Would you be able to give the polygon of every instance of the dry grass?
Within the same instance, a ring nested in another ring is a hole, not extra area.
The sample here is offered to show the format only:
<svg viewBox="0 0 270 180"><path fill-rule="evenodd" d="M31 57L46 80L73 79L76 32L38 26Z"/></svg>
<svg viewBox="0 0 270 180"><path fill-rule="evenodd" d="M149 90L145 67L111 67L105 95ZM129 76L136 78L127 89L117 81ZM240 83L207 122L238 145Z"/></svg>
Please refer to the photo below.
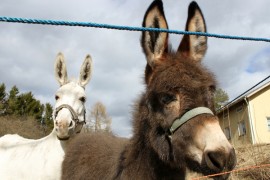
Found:
<svg viewBox="0 0 270 180"><path fill-rule="evenodd" d="M237 164L236 169L240 169L248 167L252 168L241 171L232 173L231 179L234 180L242 179L249 180L269 180L270 178L270 144L261 144L263 145L259 145L251 146L251 145L243 147L236 149L237 155L237 159L238 163ZM253 168L250 166L258 166L258 168Z"/></svg>
<svg viewBox="0 0 270 180"><path fill-rule="evenodd" d="M6 134L18 134L26 138L34 139L38 139L45 136L50 133L51 130L45 128L40 125L34 118L29 117L25 117L5 116L0 116L0 137Z"/></svg>
<svg viewBox="0 0 270 180"><path fill-rule="evenodd" d="M12 116L7 116L1 117L0 115L0 137L6 134L13 134L15 133L27 138L36 139L43 137L50 133L52 131L49 129L43 129L37 121L32 118L20 118ZM265 144L261 145L252 146L250 145L236 149L237 159L237 165L235 170L238 170L253 166L258 166L268 164L270 164L270 144ZM254 168L233 172L230 177L230 180L270 180L270 166L266 166L264 167ZM202 175L200 174L189 172L187 178L189 180L196 177L202 177Z"/></svg>

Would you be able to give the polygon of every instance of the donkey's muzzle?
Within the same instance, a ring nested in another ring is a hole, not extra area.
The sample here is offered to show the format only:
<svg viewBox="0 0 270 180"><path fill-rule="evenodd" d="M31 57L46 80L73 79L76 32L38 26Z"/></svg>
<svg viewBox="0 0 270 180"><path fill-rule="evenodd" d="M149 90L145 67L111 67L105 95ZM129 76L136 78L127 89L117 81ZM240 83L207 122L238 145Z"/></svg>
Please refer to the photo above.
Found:
<svg viewBox="0 0 270 180"><path fill-rule="evenodd" d="M231 148L229 152L227 152L223 149L218 150L214 151L207 151L204 153L204 157L205 163L208 168L212 172L218 173L230 171L235 167L236 163L236 156L234 148ZM214 179L221 180L226 179L229 177L229 173L225 173L227 174L216 176L214 176Z"/></svg>

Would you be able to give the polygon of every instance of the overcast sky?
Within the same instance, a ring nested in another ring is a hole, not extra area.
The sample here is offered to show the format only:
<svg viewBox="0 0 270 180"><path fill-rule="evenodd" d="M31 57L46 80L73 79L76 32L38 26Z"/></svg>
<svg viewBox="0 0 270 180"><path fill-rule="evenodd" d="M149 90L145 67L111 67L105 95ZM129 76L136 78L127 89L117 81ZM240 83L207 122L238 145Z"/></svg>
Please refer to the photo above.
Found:
<svg viewBox="0 0 270 180"><path fill-rule="evenodd" d="M65 56L67 64L68 73L70 77L78 77L80 67L86 55L91 54L93 61L93 74L91 82L87 85L87 109L91 108L98 100L106 106L108 113L112 118L112 127L115 134L122 136L128 136L132 133L131 120L131 113L134 102L144 89L143 80L144 69L146 62L139 43L141 33L124 31L91 28L35 25L0 22L0 83L5 83L9 92L11 86L16 85L21 92L32 91L37 99L39 99L44 103L49 102L54 105L54 94L58 87L54 74L53 66L57 53L61 51ZM89 22L133 26L141 26L144 14L152 0L48 0L44 1L30 0L19 1L11 0L0 0L0 16L19 17L23 18L44 19ZM265 42L240 41L208 38L208 50L203 62L216 76L220 87L226 91L231 100L270 74L270 44ZM266 0L228 0L224 1L198 0L199 5L204 15L209 33L232 35L270 38L270 10L270 1ZM182 0L164 0L165 13L170 29L184 30L187 14L187 6L192 1ZM175 49L183 36L179 35L170 35L170 41Z"/></svg>

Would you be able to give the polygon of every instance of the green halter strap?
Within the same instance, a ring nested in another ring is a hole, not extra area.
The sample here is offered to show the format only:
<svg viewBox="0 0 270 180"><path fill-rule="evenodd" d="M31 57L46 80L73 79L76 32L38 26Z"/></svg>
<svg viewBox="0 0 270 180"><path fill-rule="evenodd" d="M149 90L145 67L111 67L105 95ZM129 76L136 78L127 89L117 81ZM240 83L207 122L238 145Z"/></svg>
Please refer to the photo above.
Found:
<svg viewBox="0 0 270 180"><path fill-rule="evenodd" d="M170 133L173 134L178 128L189 120L193 118L198 115L203 114L209 114L214 115L214 114L209 108L203 107L196 107L198 108L191 109L191 110L187 112L183 115L175 120L172 125L170 129Z"/></svg>

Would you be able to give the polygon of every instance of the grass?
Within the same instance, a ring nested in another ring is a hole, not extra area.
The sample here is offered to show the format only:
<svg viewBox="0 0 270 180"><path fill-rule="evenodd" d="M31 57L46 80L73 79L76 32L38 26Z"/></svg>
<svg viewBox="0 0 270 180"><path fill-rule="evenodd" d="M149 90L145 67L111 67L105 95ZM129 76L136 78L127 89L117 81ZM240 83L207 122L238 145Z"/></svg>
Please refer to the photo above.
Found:
<svg viewBox="0 0 270 180"><path fill-rule="evenodd" d="M43 137L47 135L51 132L51 130L41 126L39 122L37 122L34 118L30 117L26 117L6 116L0 116L0 137L6 134L17 134L26 138L34 139L38 139Z"/></svg>
<svg viewBox="0 0 270 180"><path fill-rule="evenodd" d="M45 136L52 131L43 127L33 118L29 117L21 118L23 117L7 116L0 116L0 137L6 134L12 134L16 133L26 138L37 139ZM238 148L236 149L237 159L237 165L235 168L236 170L253 166L258 166L268 164L270 164L270 144L263 144L259 145L248 145L244 147ZM252 168L242 171L238 171L231 173L230 180L270 180L270 166L264 166L266 167ZM202 175L196 173L188 172L187 180L197 177L202 177Z"/></svg>
<svg viewBox="0 0 270 180"><path fill-rule="evenodd" d="M263 144L259 145L249 145L239 148L236 149L237 163L235 170L239 170L240 171L235 171L231 173L229 180L269 180L270 178L270 144ZM188 173L187 179L190 180L190 179L202 177L203 175L197 173L189 172ZM258 166L258 168L254 168L254 166ZM268 165L266 166L263 165Z"/></svg>
<svg viewBox="0 0 270 180"><path fill-rule="evenodd" d="M236 169L246 168L247 167L254 166L258 166L258 168L251 168L244 171L234 172L231 176L231 180L236 180L240 179L249 180L269 180L270 178L270 144L263 144L259 145L253 145L255 146L249 145L236 149L237 157L237 164ZM268 165L269 166L265 166L263 165Z"/></svg>

